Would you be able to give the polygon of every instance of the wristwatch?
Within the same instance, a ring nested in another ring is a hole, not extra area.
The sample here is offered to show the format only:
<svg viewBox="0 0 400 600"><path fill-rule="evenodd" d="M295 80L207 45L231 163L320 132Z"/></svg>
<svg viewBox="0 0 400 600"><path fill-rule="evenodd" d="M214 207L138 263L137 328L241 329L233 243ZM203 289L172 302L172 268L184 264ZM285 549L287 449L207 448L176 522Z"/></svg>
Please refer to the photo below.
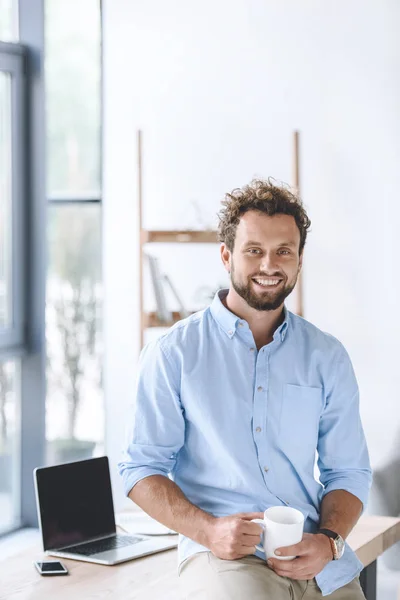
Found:
<svg viewBox="0 0 400 600"><path fill-rule="evenodd" d="M338 534L328 529L321 528L323 529L319 529L317 533L324 534L329 538L331 545L333 556L333 560L339 560L343 556L345 548L345 542L343 538Z"/></svg>

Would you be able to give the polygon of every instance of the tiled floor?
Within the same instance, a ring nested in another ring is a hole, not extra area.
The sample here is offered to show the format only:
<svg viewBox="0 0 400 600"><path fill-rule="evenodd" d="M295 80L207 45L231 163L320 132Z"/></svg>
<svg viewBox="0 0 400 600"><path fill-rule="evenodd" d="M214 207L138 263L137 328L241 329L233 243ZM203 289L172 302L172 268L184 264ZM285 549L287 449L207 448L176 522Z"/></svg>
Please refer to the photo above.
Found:
<svg viewBox="0 0 400 600"><path fill-rule="evenodd" d="M400 568L396 571L388 569L383 563L380 558L378 561L378 587L377 600L400 600ZM39 540L40 536L37 529L25 529L0 540L0 560L3 560L21 551L31 544Z"/></svg>

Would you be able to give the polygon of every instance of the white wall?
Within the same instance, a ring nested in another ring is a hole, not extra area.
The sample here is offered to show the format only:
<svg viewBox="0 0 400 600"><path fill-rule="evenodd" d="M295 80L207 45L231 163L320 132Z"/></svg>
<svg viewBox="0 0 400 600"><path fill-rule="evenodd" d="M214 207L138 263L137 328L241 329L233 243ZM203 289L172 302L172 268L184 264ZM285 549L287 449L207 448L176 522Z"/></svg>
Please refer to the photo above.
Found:
<svg viewBox="0 0 400 600"><path fill-rule="evenodd" d="M400 329L395 313L400 293L397 233L400 141L400 44L398 33L400 6L396 0L273 1L251 0L189 2L182 0L103 0L104 32L104 218L105 340L106 347L105 380L108 426L107 448L112 461L118 460L127 406L132 399L138 349L138 307L136 151L135 131L139 126L144 132L144 218L146 228L183 228L196 226L196 215L190 204L195 200L201 207L204 223L213 225L222 194L249 181L256 174L291 182L291 132L297 127L302 133L302 194L313 223L307 247L305 269L305 317L343 340L352 356L362 392L362 415L374 467L386 460L400 431L396 344ZM219 260L218 246L182 246L153 247L190 309L198 308L198 289L204 285L214 288L227 280ZM147 307L153 307L152 296L145 294Z"/></svg>

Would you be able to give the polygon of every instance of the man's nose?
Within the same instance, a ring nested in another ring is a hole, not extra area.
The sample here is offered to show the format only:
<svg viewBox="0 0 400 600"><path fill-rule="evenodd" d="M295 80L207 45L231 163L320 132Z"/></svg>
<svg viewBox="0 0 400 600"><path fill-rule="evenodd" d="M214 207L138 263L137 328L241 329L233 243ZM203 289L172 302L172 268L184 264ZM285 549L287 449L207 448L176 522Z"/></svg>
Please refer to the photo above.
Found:
<svg viewBox="0 0 400 600"><path fill-rule="evenodd" d="M262 270L269 274L273 274L274 272L279 270L276 254L272 253L265 253L263 257L263 259L260 266Z"/></svg>

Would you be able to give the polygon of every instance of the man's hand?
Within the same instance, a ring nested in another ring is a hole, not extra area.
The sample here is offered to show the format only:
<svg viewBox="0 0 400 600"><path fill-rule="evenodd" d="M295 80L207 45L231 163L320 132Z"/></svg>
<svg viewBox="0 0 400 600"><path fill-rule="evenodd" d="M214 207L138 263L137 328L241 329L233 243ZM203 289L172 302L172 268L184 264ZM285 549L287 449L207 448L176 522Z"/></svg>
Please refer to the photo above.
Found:
<svg viewBox="0 0 400 600"><path fill-rule="evenodd" d="M230 516L215 518L209 526L206 533L207 541L207 546L215 556L222 559L233 560L249 555L254 554L256 550L255 546L261 544L261 536L263 529L260 524L251 522L251 519L259 518L263 519L264 513L253 512L255 513L239 513Z"/></svg>
<svg viewBox="0 0 400 600"><path fill-rule="evenodd" d="M287 577L298 580L306 580L313 579L333 558L332 548L328 537L323 534L311 534L305 533L301 542L295 545L279 548L275 550L276 554L280 553L281 556L291 556L296 555L295 559L289 561L285 561L271 558L267 560L268 564L278 575Z"/></svg>

